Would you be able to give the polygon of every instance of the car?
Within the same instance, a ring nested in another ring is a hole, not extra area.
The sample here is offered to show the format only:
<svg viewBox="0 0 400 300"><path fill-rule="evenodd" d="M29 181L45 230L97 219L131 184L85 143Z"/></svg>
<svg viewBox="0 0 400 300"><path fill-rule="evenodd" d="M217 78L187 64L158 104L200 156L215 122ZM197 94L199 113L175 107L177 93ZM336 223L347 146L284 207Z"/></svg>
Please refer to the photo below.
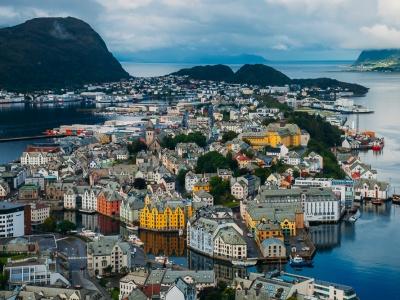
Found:
<svg viewBox="0 0 400 300"><path fill-rule="evenodd" d="M254 234L249 233L247 233L247 236L251 238L255 237L252 235Z"/></svg>
<svg viewBox="0 0 400 300"><path fill-rule="evenodd" d="M102 279L102 276L98 275L95 277L98 279Z"/></svg>

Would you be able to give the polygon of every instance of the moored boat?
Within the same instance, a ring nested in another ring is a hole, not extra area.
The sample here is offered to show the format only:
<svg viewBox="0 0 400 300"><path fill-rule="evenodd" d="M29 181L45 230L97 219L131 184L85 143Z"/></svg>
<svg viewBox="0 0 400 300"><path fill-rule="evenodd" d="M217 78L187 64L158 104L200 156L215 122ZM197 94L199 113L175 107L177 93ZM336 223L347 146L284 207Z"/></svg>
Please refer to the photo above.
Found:
<svg viewBox="0 0 400 300"><path fill-rule="evenodd" d="M382 201L383 202L381 199L375 198L376 199L372 199L371 202L372 204L377 205L382 205Z"/></svg>
<svg viewBox="0 0 400 300"><path fill-rule="evenodd" d="M131 235L129 235L128 240L130 242L137 246L141 246L145 244L135 235L133 234Z"/></svg>
<svg viewBox="0 0 400 300"><path fill-rule="evenodd" d="M349 222L355 223L353 222L355 222L360 218L361 214L359 210L357 210L356 213L351 216L350 215Z"/></svg>
<svg viewBox="0 0 400 300"><path fill-rule="evenodd" d="M302 257L298 255L297 254L294 258L290 257L290 261L289 262L290 266L295 267L311 267L313 264L312 260L307 260Z"/></svg>
<svg viewBox="0 0 400 300"><path fill-rule="evenodd" d="M400 194L393 194L392 197L392 203L395 204L400 204Z"/></svg>
<svg viewBox="0 0 400 300"><path fill-rule="evenodd" d="M168 257L164 256L156 256L155 259L156 262L166 266L171 266L173 264L172 261L169 260Z"/></svg>

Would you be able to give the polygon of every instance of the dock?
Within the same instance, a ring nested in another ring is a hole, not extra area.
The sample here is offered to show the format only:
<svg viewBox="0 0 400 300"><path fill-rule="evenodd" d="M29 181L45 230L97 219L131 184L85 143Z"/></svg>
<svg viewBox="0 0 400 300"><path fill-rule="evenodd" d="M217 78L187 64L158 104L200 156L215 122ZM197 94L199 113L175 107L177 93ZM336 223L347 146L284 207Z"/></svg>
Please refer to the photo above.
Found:
<svg viewBox="0 0 400 300"><path fill-rule="evenodd" d="M2 138L0 139L0 143L17 141L21 141L39 139L60 138L68 136L64 134L59 134L57 135L42 135L30 136L16 137Z"/></svg>

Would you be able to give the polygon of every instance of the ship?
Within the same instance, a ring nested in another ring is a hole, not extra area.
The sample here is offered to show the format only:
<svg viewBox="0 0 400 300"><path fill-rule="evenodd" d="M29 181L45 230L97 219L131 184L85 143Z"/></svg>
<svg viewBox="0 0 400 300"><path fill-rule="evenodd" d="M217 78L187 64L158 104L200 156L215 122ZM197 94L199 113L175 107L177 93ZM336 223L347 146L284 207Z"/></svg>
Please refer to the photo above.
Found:
<svg viewBox="0 0 400 300"><path fill-rule="evenodd" d="M290 259L289 263L291 267L296 267L294 268L303 267L312 267L313 265L313 264L312 260L306 260L302 257L298 255L297 254L294 258L290 257Z"/></svg>
<svg viewBox="0 0 400 300"><path fill-rule="evenodd" d="M360 218L361 214L359 210L357 210L356 213L349 218L349 222L354 223Z"/></svg>

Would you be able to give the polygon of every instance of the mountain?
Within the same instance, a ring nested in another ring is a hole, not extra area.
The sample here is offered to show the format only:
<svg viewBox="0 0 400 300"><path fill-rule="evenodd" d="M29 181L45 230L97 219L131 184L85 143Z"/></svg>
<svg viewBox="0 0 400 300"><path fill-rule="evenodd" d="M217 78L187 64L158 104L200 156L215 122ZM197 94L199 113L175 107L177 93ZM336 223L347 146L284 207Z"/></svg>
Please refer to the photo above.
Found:
<svg viewBox="0 0 400 300"><path fill-rule="evenodd" d="M231 81L235 74L229 66L220 64L216 65L196 66L195 67L182 69L172 74L172 75L183 76L187 75L192 78L198 80L224 81Z"/></svg>
<svg viewBox="0 0 400 300"><path fill-rule="evenodd" d="M380 50L365 50L361 52L358 58L353 65L356 69L366 71L400 71L400 49L382 49Z"/></svg>
<svg viewBox="0 0 400 300"><path fill-rule="evenodd" d="M69 17L65 18L36 18L15 26L0 29L0 88L8 90L25 91L66 87L98 82L115 81L129 77L128 73L124 71L120 64L108 50L104 40L86 23L76 18Z"/></svg>
<svg viewBox="0 0 400 300"><path fill-rule="evenodd" d="M351 91L356 95L364 95L368 92L368 88L358 84L348 83L329 78L303 79L292 79L283 73L269 66L261 64L253 64L255 65L245 64L235 74L230 67L223 65L215 65L197 66L192 68L182 69L171 75L188 76L194 79L203 80L222 81L235 83L256 85L263 86L282 86L288 84L296 84L302 87L315 87L325 89L329 87L333 88L337 88L339 87Z"/></svg>
<svg viewBox="0 0 400 300"><path fill-rule="evenodd" d="M248 64L245 64L236 72L233 81L237 83L245 83L255 85L274 85L281 86L290 83L290 78L281 72L271 67L261 64L256 64L252 65Z"/></svg>

